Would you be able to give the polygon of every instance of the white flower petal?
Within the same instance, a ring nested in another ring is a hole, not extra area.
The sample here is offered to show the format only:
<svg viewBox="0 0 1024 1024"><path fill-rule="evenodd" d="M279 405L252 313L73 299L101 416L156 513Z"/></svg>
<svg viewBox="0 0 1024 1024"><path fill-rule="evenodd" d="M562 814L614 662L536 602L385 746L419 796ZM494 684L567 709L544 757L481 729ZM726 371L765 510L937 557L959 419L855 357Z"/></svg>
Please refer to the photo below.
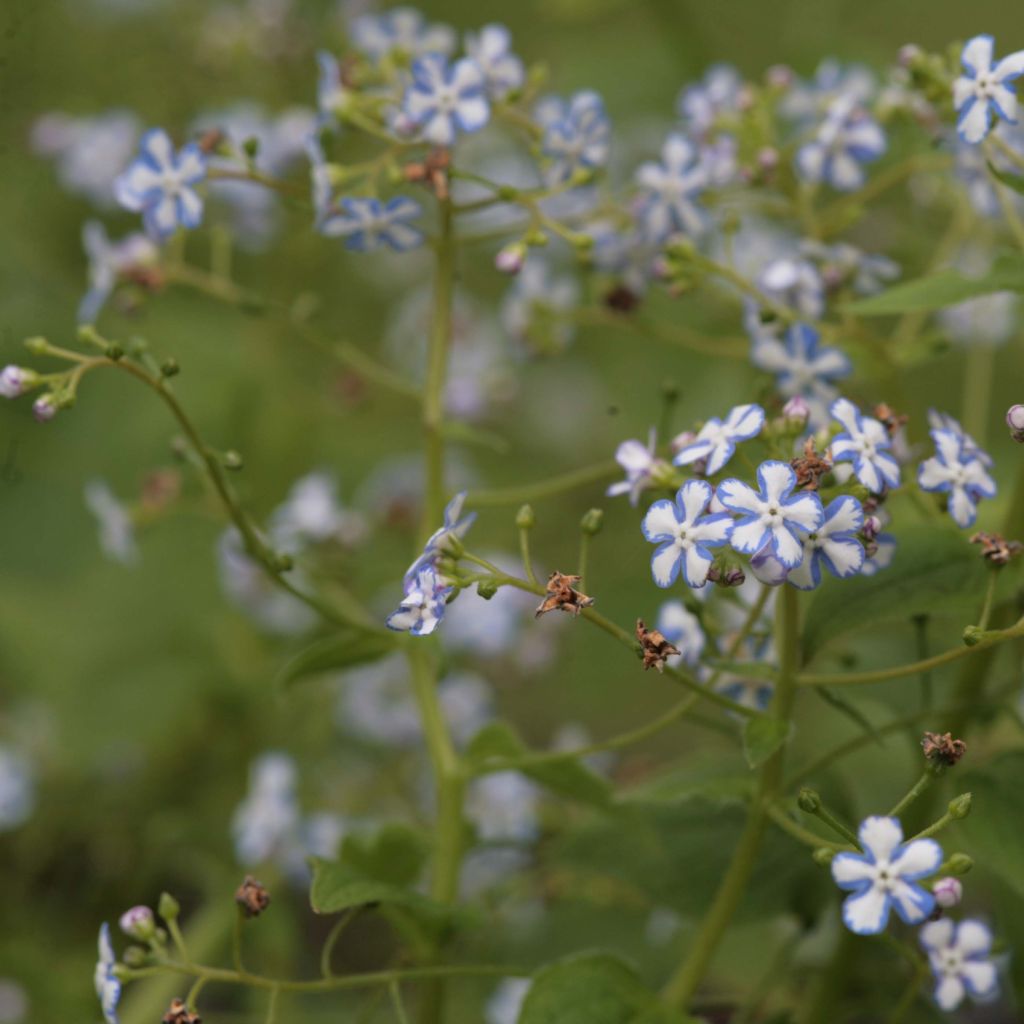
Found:
<svg viewBox="0 0 1024 1024"><path fill-rule="evenodd" d="M990 930L979 921L968 919L960 923L957 929L956 940L956 947L966 956L974 956L988 953L992 944L992 935Z"/></svg>
<svg viewBox="0 0 1024 1024"><path fill-rule="evenodd" d="M1000 60L994 69L993 76L1000 83L1008 79L1012 79L1024 74L1024 49L1009 55Z"/></svg>
<svg viewBox="0 0 1024 1024"><path fill-rule="evenodd" d="M647 511L642 522L642 532L648 541L675 539L678 522L675 505L671 502L663 499L653 503Z"/></svg>
<svg viewBox="0 0 1024 1024"><path fill-rule="evenodd" d="M684 522L693 523L703 514L713 494L712 488L707 482L698 480L689 480L679 490L677 496L677 503L682 507L684 515Z"/></svg>
<svg viewBox="0 0 1024 1024"><path fill-rule="evenodd" d="M922 926L919 932L919 939L923 946L930 950L942 950L952 944L955 928L954 921L944 917L936 921L929 922Z"/></svg>
<svg viewBox="0 0 1024 1024"><path fill-rule="evenodd" d="M935 907L935 900L932 894L918 886L904 882L896 883L891 895L894 903L901 918L908 924L917 924L924 920L931 914Z"/></svg>
<svg viewBox="0 0 1024 1024"><path fill-rule="evenodd" d="M859 572L864 562L864 548L856 539L825 539L821 545L821 552L827 560L831 571L839 578L845 578Z"/></svg>
<svg viewBox="0 0 1024 1024"><path fill-rule="evenodd" d="M942 862L943 856L942 850L938 843L931 839L919 839L906 844L892 863L892 869L904 878L921 878L936 871Z"/></svg>
<svg viewBox="0 0 1024 1024"><path fill-rule="evenodd" d="M890 903L884 890L872 887L860 894L851 896L844 901L842 910L844 923L852 931L858 934L876 934L883 930L887 922Z"/></svg>
<svg viewBox="0 0 1024 1024"><path fill-rule="evenodd" d="M758 551L765 543L769 536L769 530L758 520L754 519L744 523L735 525L730 536L730 543L736 551L752 554Z"/></svg>
<svg viewBox="0 0 1024 1024"><path fill-rule="evenodd" d="M987 133L989 126L989 101L976 98L968 103L962 108L957 127L958 132L963 139L970 144L976 144L982 141Z"/></svg>
<svg viewBox="0 0 1024 1024"><path fill-rule="evenodd" d="M831 868L833 878L840 887L851 887L861 882L872 879L874 875L874 865L861 855L841 852L832 859Z"/></svg>
<svg viewBox="0 0 1024 1024"><path fill-rule="evenodd" d="M876 861L888 860L903 841L903 833L901 823L896 818L880 816L870 816L861 824L858 834L862 847L874 857Z"/></svg>
<svg viewBox="0 0 1024 1024"><path fill-rule="evenodd" d="M970 961L964 963L961 969L961 975L965 982L969 992L975 997L984 997L991 994L997 985L997 973L994 964L988 961Z"/></svg>
<svg viewBox="0 0 1024 1024"><path fill-rule="evenodd" d="M683 553L680 547L673 542L660 547L654 554L651 561L652 575L657 585L664 588L670 587L677 577L680 567Z"/></svg>
<svg viewBox="0 0 1024 1024"><path fill-rule="evenodd" d="M941 1010L949 1012L957 1008L963 1000L965 995L965 987L960 978L952 976L945 976L939 983L935 992L936 1001Z"/></svg>
<svg viewBox="0 0 1024 1024"><path fill-rule="evenodd" d="M738 479L730 478L720 483L717 490L717 496L719 501L728 508L737 511L752 513L756 512L760 509L761 499L753 489Z"/></svg>
<svg viewBox="0 0 1024 1024"><path fill-rule="evenodd" d="M961 60L966 70L976 75L980 73L988 72L991 68L993 52L993 36L986 34L981 34L972 38L965 44L961 56Z"/></svg>
<svg viewBox="0 0 1024 1024"><path fill-rule="evenodd" d="M785 493L792 489L796 482L796 476L793 470L787 463L774 460L764 462L758 467L757 476L764 498L770 504L779 503ZM821 522L819 517L816 522Z"/></svg>
<svg viewBox="0 0 1024 1024"><path fill-rule="evenodd" d="M702 586L706 583L708 571L713 561L704 555L697 546L692 546L685 553L684 565L686 582L690 587L697 588Z"/></svg>
<svg viewBox="0 0 1024 1024"><path fill-rule="evenodd" d="M804 549L802 542L798 540L788 528L782 524L772 529L775 553L780 562L787 568L793 568L800 564L803 558Z"/></svg>

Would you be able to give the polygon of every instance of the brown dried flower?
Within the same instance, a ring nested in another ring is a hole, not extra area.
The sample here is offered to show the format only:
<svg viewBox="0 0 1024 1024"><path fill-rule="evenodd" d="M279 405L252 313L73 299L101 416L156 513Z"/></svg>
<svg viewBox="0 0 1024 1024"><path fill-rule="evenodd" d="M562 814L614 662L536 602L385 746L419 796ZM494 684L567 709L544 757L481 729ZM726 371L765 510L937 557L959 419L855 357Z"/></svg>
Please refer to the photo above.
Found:
<svg viewBox="0 0 1024 1024"><path fill-rule="evenodd" d="M611 310L622 313L630 313L640 305L640 296L626 285L618 284L611 288L604 296L604 303Z"/></svg>
<svg viewBox="0 0 1024 1024"><path fill-rule="evenodd" d="M449 199L449 184L448 171L451 160L450 153L444 149L433 149L423 161L405 164L403 168L403 175L406 181L413 183L421 183L434 192L438 199L445 200Z"/></svg>
<svg viewBox="0 0 1024 1024"><path fill-rule="evenodd" d="M190 1011L183 1000L175 997L172 1001L168 1010L162 1018L162 1024L201 1024L201 1019L198 1014Z"/></svg>
<svg viewBox="0 0 1024 1024"><path fill-rule="evenodd" d="M832 464L830 460L817 454L812 437L805 441L803 456L791 460L790 464L797 476L797 489L816 491L821 477L832 469Z"/></svg>
<svg viewBox="0 0 1024 1024"><path fill-rule="evenodd" d="M197 142L199 149L205 154L211 154L225 141L226 137L224 131L219 128L210 128L202 133Z"/></svg>
<svg viewBox="0 0 1024 1024"><path fill-rule="evenodd" d="M257 916L268 907L270 900L270 895L267 889L251 875L246 875L243 881L236 891L235 900L249 918Z"/></svg>
<svg viewBox="0 0 1024 1024"><path fill-rule="evenodd" d="M896 414L889 405L885 403L880 403L875 407L874 412L875 416L883 425L891 437L903 426L908 422L909 418L906 414Z"/></svg>
<svg viewBox="0 0 1024 1024"><path fill-rule="evenodd" d="M636 636L643 650L643 667L646 671L652 667L662 672L668 656L677 655L681 653L658 629L647 629L642 619L638 619L636 625Z"/></svg>
<svg viewBox="0 0 1024 1024"><path fill-rule="evenodd" d="M577 575L567 575L556 571L551 573L546 586L546 598L536 610L535 617L557 609L570 613L574 616L578 616L581 610L594 604L594 599L585 595L574 589L574 584L580 582L581 577Z"/></svg>
<svg viewBox="0 0 1024 1024"><path fill-rule="evenodd" d="M970 542L981 545L983 558L995 565L1000 566L1006 565L1011 559L1019 555L1024 549L1024 545L1015 540L1007 541L999 534L991 534L983 532L977 532L970 537Z"/></svg>
<svg viewBox="0 0 1024 1024"><path fill-rule="evenodd" d="M925 757L934 763L950 766L955 765L964 755L966 751L966 745L962 740L954 739L950 733L941 734L929 732L925 732L922 742L922 747Z"/></svg>

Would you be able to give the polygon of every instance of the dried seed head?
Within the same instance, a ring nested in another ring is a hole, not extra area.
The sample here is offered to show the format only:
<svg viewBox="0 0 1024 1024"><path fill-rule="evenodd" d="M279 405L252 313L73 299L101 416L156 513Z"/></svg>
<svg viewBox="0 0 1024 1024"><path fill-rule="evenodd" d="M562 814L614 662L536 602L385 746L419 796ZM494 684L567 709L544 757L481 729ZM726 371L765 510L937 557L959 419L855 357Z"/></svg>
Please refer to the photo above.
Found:
<svg viewBox="0 0 1024 1024"><path fill-rule="evenodd" d="M874 408L875 417L883 424L890 436L895 435L901 427L905 425L909 419L908 415L898 414L886 403L881 403Z"/></svg>
<svg viewBox="0 0 1024 1024"><path fill-rule="evenodd" d="M981 556L995 566L1004 566L1013 558L1019 555L1024 550L1024 546L1017 540L1007 541L1001 535L979 532L970 536L970 541L981 546Z"/></svg>
<svg viewBox="0 0 1024 1024"><path fill-rule="evenodd" d="M451 160L450 153L444 149L433 149L422 162L415 162L404 165L402 169L402 174L406 181L422 183L440 199L446 201L449 197L449 169Z"/></svg>
<svg viewBox="0 0 1024 1024"><path fill-rule="evenodd" d="M199 1015L190 1011L183 1000L176 998L172 1000L168 1010L162 1018L162 1024L201 1024L201 1019Z"/></svg>
<svg viewBox="0 0 1024 1024"><path fill-rule="evenodd" d="M950 733L941 734L926 732L922 740L922 747L925 757L934 764L948 766L953 766L963 757L966 751L966 745L962 740L954 739Z"/></svg>
<svg viewBox="0 0 1024 1024"><path fill-rule="evenodd" d="M578 616L581 610L594 604L594 599L585 595L574 589L574 585L580 581L581 577L577 575L567 575L557 571L551 573L546 586L546 598L536 610L535 617L557 609L570 613L574 616Z"/></svg>
<svg viewBox="0 0 1024 1024"><path fill-rule="evenodd" d="M266 888L251 875L246 875L242 883L235 892L235 901L242 909L248 918L259 916L268 906L270 902L270 895Z"/></svg>
<svg viewBox="0 0 1024 1024"><path fill-rule="evenodd" d="M832 469L832 463L826 458L818 454L812 438L808 438L804 445L804 454L800 457L791 460L790 464L797 476L797 489L812 491L816 491L821 478Z"/></svg>
<svg viewBox="0 0 1024 1024"><path fill-rule="evenodd" d="M668 657L682 653L656 629L647 629L642 619L638 619L636 625L636 636L641 646L643 653L643 668L647 670L653 667L661 673Z"/></svg>

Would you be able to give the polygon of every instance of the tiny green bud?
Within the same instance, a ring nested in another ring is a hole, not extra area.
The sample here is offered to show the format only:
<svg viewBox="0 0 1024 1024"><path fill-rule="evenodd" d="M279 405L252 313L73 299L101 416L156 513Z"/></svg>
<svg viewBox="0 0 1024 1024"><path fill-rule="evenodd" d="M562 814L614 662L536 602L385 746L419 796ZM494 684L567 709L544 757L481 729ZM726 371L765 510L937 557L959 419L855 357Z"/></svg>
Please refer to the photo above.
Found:
<svg viewBox="0 0 1024 1024"><path fill-rule="evenodd" d="M261 144L260 139L256 136L250 136L243 141L242 148L249 160L255 161L259 153Z"/></svg>
<svg viewBox="0 0 1024 1024"><path fill-rule="evenodd" d="M123 963L128 967L136 968L144 966L148 962L149 956L149 952L142 947L135 945L131 945L126 948L122 956Z"/></svg>
<svg viewBox="0 0 1024 1024"><path fill-rule="evenodd" d="M571 237L571 243L575 248L584 252L588 252L593 248L594 240L592 236L582 233L574 233Z"/></svg>
<svg viewBox="0 0 1024 1024"><path fill-rule="evenodd" d="M583 515L580 525L582 531L588 535L593 536L599 533L603 524L603 510L598 508L592 508Z"/></svg>
<svg viewBox="0 0 1024 1024"><path fill-rule="evenodd" d="M666 402L674 402L678 400L681 394L679 386L677 382L673 380L668 380L663 383L661 387L662 395Z"/></svg>
<svg viewBox="0 0 1024 1024"><path fill-rule="evenodd" d="M161 364L160 371L163 377L168 378L175 376L180 372L180 367L177 361L172 358L168 358Z"/></svg>
<svg viewBox="0 0 1024 1024"><path fill-rule="evenodd" d="M176 920L180 913L180 903L170 894L165 892L160 895L158 906L158 912L161 918L169 922Z"/></svg>
<svg viewBox="0 0 1024 1024"><path fill-rule="evenodd" d="M49 346L48 340L41 336L35 336L25 340L24 344L30 353L37 355L43 355L47 353Z"/></svg>
<svg viewBox="0 0 1024 1024"><path fill-rule="evenodd" d="M948 812L951 817L958 820L965 818L969 815L971 807L972 795L968 792L954 798L948 805Z"/></svg>
<svg viewBox="0 0 1024 1024"><path fill-rule="evenodd" d="M817 812L821 806L821 802L820 795L815 791L804 786L799 792L797 799L797 803L801 810L812 814Z"/></svg>
<svg viewBox="0 0 1024 1024"><path fill-rule="evenodd" d="M478 595L486 600L490 600L497 593L499 588L497 583L493 580L482 580L478 583L477 590Z"/></svg>
<svg viewBox="0 0 1024 1024"><path fill-rule="evenodd" d="M535 229L526 233L523 240L528 246L535 247L543 247L548 245L549 240L547 235L542 229Z"/></svg>
<svg viewBox="0 0 1024 1024"><path fill-rule="evenodd" d="M294 566L294 561L290 555L283 553L276 553L273 558L276 569L280 572L289 572Z"/></svg>
<svg viewBox="0 0 1024 1024"><path fill-rule="evenodd" d="M116 362L121 360L125 354L123 348L119 345L115 343L110 343L106 348L106 356L112 361Z"/></svg>
<svg viewBox="0 0 1024 1024"><path fill-rule="evenodd" d="M241 454L234 450L228 450L222 454L221 462L225 469L233 471L241 470L245 466Z"/></svg>
<svg viewBox="0 0 1024 1024"><path fill-rule="evenodd" d="M985 636L985 630L975 625L970 625L964 629L962 638L965 645L969 647L973 647L982 641Z"/></svg>
<svg viewBox="0 0 1024 1024"><path fill-rule="evenodd" d="M78 327L77 334L78 339L83 343L92 345L105 351L107 347L107 343L98 333L93 325L89 324L85 324Z"/></svg>
<svg viewBox="0 0 1024 1024"><path fill-rule="evenodd" d="M968 873L973 867L974 861L969 855L962 853L954 853L946 862L943 869L950 874L961 875Z"/></svg>
<svg viewBox="0 0 1024 1024"><path fill-rule="evenodd" d="M508 202L516 200L519 195L519 190L513 186L503 185L497 189L497 197L502 200Z"/></svg>
<svg viewBox="0 0 1024 1024"><path fill-rule="evenodd" d="M817 864L823 867L828 867L834 858L836 851L830 848L822 847L813 851L812 858Z"/></svg>
<svg viewBox="0 0 1024 1024"><path fill-rule="evenodd" d="M518 529L532 529L536 521L535 512L529 504L523 504L517 512L515 519L515 524Z"/></svg>

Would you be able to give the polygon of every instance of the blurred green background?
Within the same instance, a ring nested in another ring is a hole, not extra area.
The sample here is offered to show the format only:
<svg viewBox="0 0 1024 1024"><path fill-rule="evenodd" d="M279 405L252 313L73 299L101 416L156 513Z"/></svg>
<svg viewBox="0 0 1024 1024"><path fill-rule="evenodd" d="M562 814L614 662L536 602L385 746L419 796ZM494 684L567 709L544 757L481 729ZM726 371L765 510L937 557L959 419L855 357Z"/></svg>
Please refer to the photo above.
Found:
<svg viewBox="0 0 1024 1024"><path fill-rule="evenodd" d="M173 425L154 397L116 374L87 380L76 408L45 427L33 423L27 401L0 405L0 741L29 750L37 773L37 806L29 823L0 837L0 973L28 991L33 1022L99 1018L90 986L96 925L170 888L193 915L212 892L224 900L238 880L227 822L245 790L249 758L269 748L297 756L309 805L369 815L378 799L357 751L344 746L330 723L333 690L314 684L281 694L271 679L299 642L265 637L222 595L213 552L223 522L199 499L141 534L141 563L128 569L103 559L82 495L86 480L104 478L120 496L134 496L149 471L172 464ZM52 109L82 115L122 106L181 137L196 114L247 97L276 110L292 104L315 105L314 50L338 48L334 5L294 0L294 37L274 55L238 51L212 56L200 39L212 3L5 0L0 9L0 362L23 361L21 339L38 334L68 344L86 277L80 226L93 213L85 201L62 190L49 163L31 154L27 140L35 118ZM426 15L464 29L499 20L511 27L517 53L547 66L556 92L592 86L604 95L615 128L671 124L678 88L720 60L755 78L770 64L787 63L808 75L826 54L882 67L909 40L931 50L984 30L1019 44L1020 10L1000 0L893 4L890 0L672 2L668 0L454 0L423 5ZM182 290L168 290L132 319L109 310L102 323L112 336L144 335L160 356L173 355L183 367L176 390L211 444L243 453L239 490L260 519L281 501L295 478L318 466L336 471L348 502L383 461L417 453L416 408L367 384L363 389L295 331ZM512 484L608 458L621 439L644 436L664 381L682 385L678 427L749 397L753 373L740 363L700 359L639 344L633 334L585 331L563 356L523 366L518 396L485 421L510 444L507 455L457 446L455 456L476 486ZM312 233L300 211L270 253L237 256L235 274L249 287L286 303L303 291L322 296L318 322L326 332L377 353L396 298L429 281L429 262L415 254L399 274L393 261L362 261ZM565 661L525 678L499 661L485 667L503 712L540 746L568 720L583 721L596 737L650 717L674 697L668 682L636 674L607 656L603 640L581 629L564 636ZM620 622L654 615L660 597L644 571L647 553L628 505L608 503L605 531L594 544L591 584L603 611ZM354 590L375 603L396 584L414 546L409 528L384 524L347 567ZM577 519L602 497L598 487L538 506L537 563L563 569L575 556ZM303 969L322 923L311 922L298 892L261 939L269 968ZM961 353L955 351L899 383L914 415L933 404L959 411ZM860 763L860 786L887 804L913 772L909 751L894 747L884 770L867 756ZM479 549L513 549L512 509L487 509L474 534ZM483 304L497 304L504 286L485 259L465 258L461 281ZM737 334L723 306L704 307L698 294L677 307L658 299L662 313ZM625 776L691 745L697 734L683 728L627 759ZM586 942L590 911L576 909L551 929L549 954ZM910 273L929 257L912 230L878 228ZM800 734L809 751L850 727L821 709L822 720ZM1002 351L995 410L1010 405L1019 356ZM365 967L387 938L367 934L344 955ZM136 227L132 216L114 211L103 218L116 236ZM188 242L190 256L204 263L209 239L201 231ZM641 928L640 912L622 917L622 942ZM572 423L553 422L551 408L564 398ZM857 698L867 708L900 700L874 693ZM199 924L219 935L217 913Z"/></svg>

